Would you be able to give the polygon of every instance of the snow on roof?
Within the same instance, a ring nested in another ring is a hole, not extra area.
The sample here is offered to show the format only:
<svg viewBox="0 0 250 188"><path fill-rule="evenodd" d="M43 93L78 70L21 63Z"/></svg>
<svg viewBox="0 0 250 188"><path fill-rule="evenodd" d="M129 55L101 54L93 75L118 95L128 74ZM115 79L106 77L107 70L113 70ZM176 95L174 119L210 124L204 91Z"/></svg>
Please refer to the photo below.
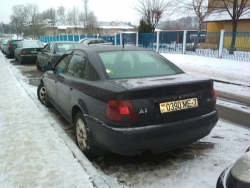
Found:
<svg viewBox="0 0 250 188"><path fill-rule="evenodd" d="M232 20L231 16L229 14L226 10L222 11L221 11L217 9L213 11L212 10L211 14L208 15L204 20L204 22L221 21L223 21ZM244 11L245 11L240 18L240 20L249 19L250 19L250 8L248 7L246 7ZM229 8L229 10L232 14L233 11L233 8Z"/></svg>
<svg viewBox="0 0 250 188"><path fill-rule="evenodd" d="M46 26L44 27L57 27L58 29L62 29L73 28L77 27L78 28L84 28L84 23L80 21L76 24L73 24L72 22L65 20L57 20L55 24L53 25L51 20L47 19L48 20L43 20L43 22ZM96 24L99 28L106 29L133 29L133 27L128 25L127 24L122 22L117 22L113 21L111 22L97 22Z"/></svg>

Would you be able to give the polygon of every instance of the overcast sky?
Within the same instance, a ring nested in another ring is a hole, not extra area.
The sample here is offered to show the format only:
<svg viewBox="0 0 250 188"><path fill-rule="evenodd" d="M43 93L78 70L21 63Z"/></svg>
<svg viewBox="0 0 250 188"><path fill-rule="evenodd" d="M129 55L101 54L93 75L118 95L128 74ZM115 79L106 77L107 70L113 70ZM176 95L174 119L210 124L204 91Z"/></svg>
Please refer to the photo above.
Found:
<svg viewBox="0 0 250 188"><path fill-rule="evenodd" d="M135 3L136 3L136 0L89 0L89 6L90 10L94 11L94 12L98 19L98 21L124 21L133 23L138 24L139 22L140 16L135 12L133 8ZM38 5L39 7L39 11L41 12L51 7L56 8L56 10L58 6L63 6L66 8L66 12L68 11L67 10L75 6L79 7L80 10L83 10L83 1L81 0L59 0L61 1L54 0L56 1L50 0L35 0L37 1L31 0L1 0L0 7L0 22L9 23L10 21L10 16L12 13L12 7L15 5L25 4L30 3L34 3Z"/></svg>

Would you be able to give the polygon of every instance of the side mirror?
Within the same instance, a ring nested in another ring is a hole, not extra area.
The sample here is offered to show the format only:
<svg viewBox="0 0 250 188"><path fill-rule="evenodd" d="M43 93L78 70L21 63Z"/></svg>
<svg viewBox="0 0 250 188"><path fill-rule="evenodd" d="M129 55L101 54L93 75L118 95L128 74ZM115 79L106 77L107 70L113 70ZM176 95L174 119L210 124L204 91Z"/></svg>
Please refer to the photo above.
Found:
<svg viewBox="0 0 250 188"><path fill-rule="evenodd" d="M52 70L52 66L51 63L47 63L49 64L44 65L42 68L43 71L47 71Z"/></svg>

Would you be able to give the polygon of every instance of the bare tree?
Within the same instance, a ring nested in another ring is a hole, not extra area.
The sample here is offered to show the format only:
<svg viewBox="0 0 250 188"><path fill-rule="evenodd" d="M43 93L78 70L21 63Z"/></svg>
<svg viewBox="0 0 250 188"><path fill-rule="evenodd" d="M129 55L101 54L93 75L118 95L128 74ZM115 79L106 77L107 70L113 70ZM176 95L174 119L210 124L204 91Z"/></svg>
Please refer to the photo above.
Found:
<svg viewBox="0 0 250 188"><path fill-rule="evenodd" d="M147 24L152 28L152 31L150 32L154 32L157 25L160 20L166 12L168 7L170 7L171 3L164 0L138 0L138 4L133 8L140 14L141 14L142 18L145 22Z"/></svg>
<svg viewBox="0 0 250 188"><path fill-rule="evenodd" d="M95 16L93 11L91 11L90 13L89 11L87 24L86 26L86 30L88 34L98 33L102 32L101 31L97 24L98 21L96 16Z"/></svg>
<svg viewBox="0 0 250 188"><path fill-rule="evenodd" d="M73 8L68 11L67 20L72 23L75 27L75 31L77 34L77 27L81 24L79 23L80 15L80 11L78 7L74 6Z"/></svg>
<svg viewBox="0 0 250 188"><path fill-rule="evenodd" d="M42 21L41 16L39 12L39 8L37 4L28 4L24 7L26 8L27 18L27 25L29 33L32 37L33 38L39 38L42 30Z"/></svg>
<svg viewBox="0 0 250 188"><path fill-rule="evenodd" d="M175 12L178 14L186 15L191 16L189 15L195 16L193 15L197 16L199 24L197 30L198 30L197 35L197 36L195 39L193 47L193 51L195 51L197 47L197 46L200 36L204 20L210 13L210 11L208 11L210 7L215 6L215 2L210 1L206 0L193 0L189 1L185 0L176 0L175 3L175 8L176 6Z"/></svg>
<svg viewBox="0 0 250 188"><path fill-rule="evenodd" d="M18 38L18 35L22 33L24 30L24 25L25 25L27 20L27 16L26 9L24 5L16 5L12 7L12 12L13 12L11 16L10 15L11 24L13 31L16 32Z"/></svg>
<svg viewBox="0 0 250 188"><path fill-rule="evenodd" d="M54 34L55 36L56 32L55 28L57 21L57 16L56 11L55 9L51 7L51 8L48 9L42 12L42 17L43 19L47 19L49 20L49 24L52 26Z"/></svg>
<svg viewBox="0 0 250 188"><path fill-rule="evenodd" d="M62 21L61 22L65 21L65 7L63 6L59 6L57 9L58 20Z"/></svg>
<svg viewBox="0 0 250 188"><path fill-rule="evenodd" d="M233 54L235 44L236 40L236 34L237 30L238 22L239 21L241 16L245 15L250 13L250 0L211 0L211 2L214 2L217 6L210 10L212 10L222 12L228 12L232 20L232 32L233 32L232 36L232 40L230 48L230 54Z"/></svg>

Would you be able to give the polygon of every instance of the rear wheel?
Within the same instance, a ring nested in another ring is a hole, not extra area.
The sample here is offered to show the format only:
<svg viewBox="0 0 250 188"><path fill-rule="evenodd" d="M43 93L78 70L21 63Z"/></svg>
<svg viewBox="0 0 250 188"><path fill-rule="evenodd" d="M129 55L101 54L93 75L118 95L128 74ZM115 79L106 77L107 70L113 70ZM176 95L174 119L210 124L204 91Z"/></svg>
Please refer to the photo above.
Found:
<svg viewBox="0 0 250 188"><path fill-rule="evenodd" d="M22 58L19 56L19 63L22 64L23 62Z"/></svg>
<svg viewBox="0 0 250 188"><path fill-rule="evenodd" d="M86 123L82 112L80 110L76 115L74 124L75 130L76 142L81 151L87 156L90 157L94 157L96 153L96 151L94 151L93 144L91 136L90 131L87 124Z"/></svg>
<svg viewBox="0 0 250 188"><path fill-rule="evenodd" d="M47 100L46 93L46 89L43 83L40 83L37 90L37 95L40 102L48 108L52 108L54 106Z"/></svg>
<svg viewBox="0 0 250 188"><path fill-rule="evenodd" d="M36 66L38 70L42 70L42 68L39 63L38 59L36 59Z"/></svg>

